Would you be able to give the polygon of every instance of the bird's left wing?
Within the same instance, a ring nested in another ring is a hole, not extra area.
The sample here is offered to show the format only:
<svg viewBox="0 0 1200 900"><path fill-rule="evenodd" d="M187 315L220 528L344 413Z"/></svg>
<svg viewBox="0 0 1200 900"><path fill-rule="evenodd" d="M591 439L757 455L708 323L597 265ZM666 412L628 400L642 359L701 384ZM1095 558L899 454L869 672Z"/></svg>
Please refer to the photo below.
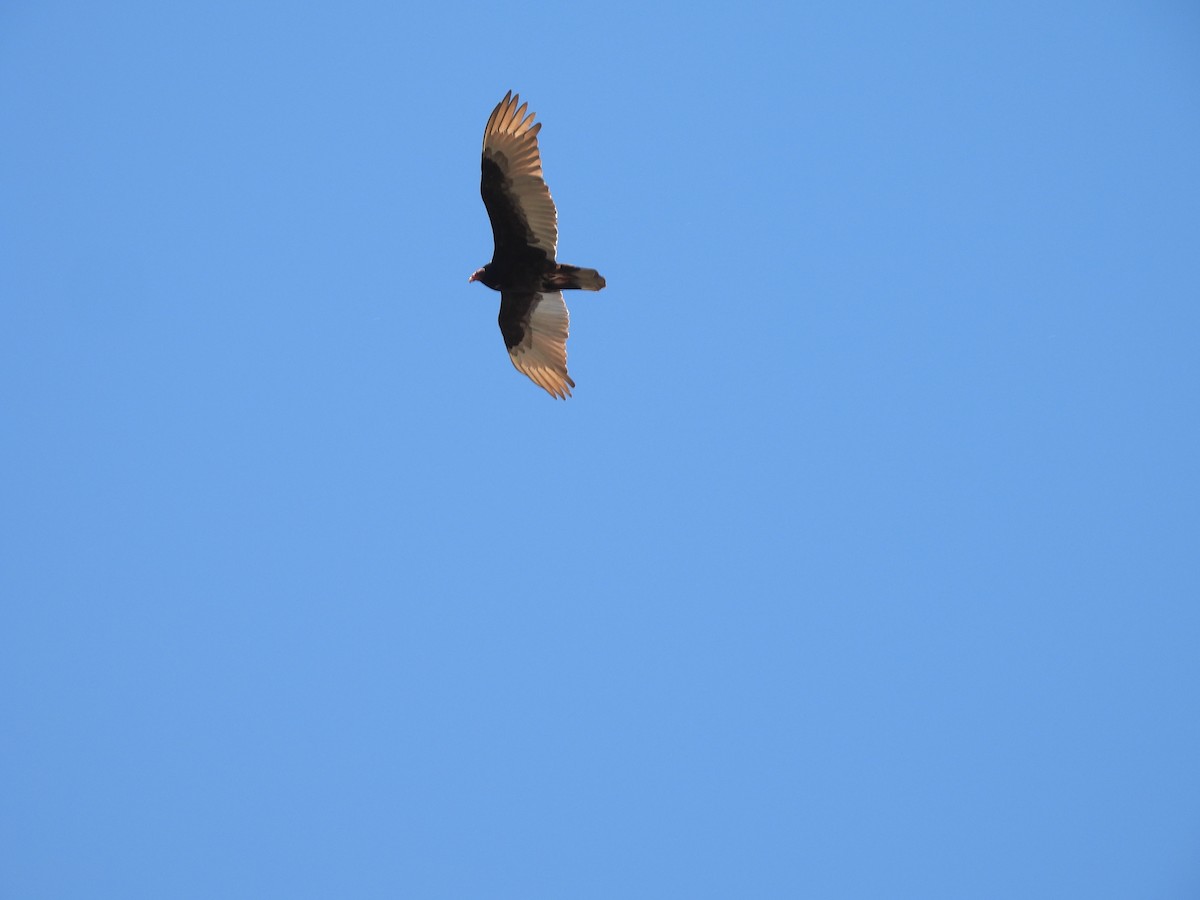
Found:
<svg viewBox="0 0 1200 900"><path fill-rule="evenodd" d="M556 209L543 177L537 138L542 123L533 124L534 114L510 92L493 111L486 124L483 143L481 193L492 223L497 258L509 254L522 255L528 246L541 250L549 261L555 261L557 240Z"/></svg>
<svg viewBox="0 0 1200 900"><path fill-rule="evenodd" d="M561 292L544 293L502 292L498 322L513 364L521 372L556 398L566 399L575 385L567 371L566 348L569 326L569 314Z"/></svg>

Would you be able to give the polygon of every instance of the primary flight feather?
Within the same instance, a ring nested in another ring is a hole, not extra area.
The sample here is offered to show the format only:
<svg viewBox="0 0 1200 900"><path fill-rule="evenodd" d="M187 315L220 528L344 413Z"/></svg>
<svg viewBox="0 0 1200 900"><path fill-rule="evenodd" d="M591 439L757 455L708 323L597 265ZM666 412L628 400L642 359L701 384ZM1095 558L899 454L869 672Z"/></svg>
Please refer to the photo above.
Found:
<svg viewBox="0 0 1200 900"><path fill-rule="evenodd" d="M533 124L534 116L511 90L493 111L486 124L483 142L481 194L493 228L494 250L492 261L473 273L468 281L478 281L502 294L498 323L514 366L554 397L566 399L575 385L567 372L566 357L569 317L562 293L564 289L602 290L607 282L596 270L557 263L557 211L543 177L537 138L542 123Z"/></svg>

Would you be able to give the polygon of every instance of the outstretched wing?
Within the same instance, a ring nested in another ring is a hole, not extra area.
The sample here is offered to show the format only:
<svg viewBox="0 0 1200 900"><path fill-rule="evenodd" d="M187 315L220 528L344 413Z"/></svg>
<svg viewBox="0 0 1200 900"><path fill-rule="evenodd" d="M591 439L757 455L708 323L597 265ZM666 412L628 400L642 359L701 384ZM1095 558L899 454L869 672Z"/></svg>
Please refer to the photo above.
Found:
<svg viewBox="0 0 1200 900"><path fill-rule="evenodd" d="M551 261L555 260L557 239L556 209L543 177L537 138L542 123L533 124L534 113L527 113L527 104L519 104L519 97L510 91L493 111L486 124L483 144L481 193L492 224L495 243L495 260L507 257L514 261L528 257L533 247Z"/></svg>
<svg viewBox="0 0 1200 900"><path fill-rule="evenodd" d="M502 292L498 322L513 364L517 369L556 398L565 399L570 396L575 383L568 374L566 360L566 345L569 327L569 314L561 292L545 293L531 293Z"/></svg>

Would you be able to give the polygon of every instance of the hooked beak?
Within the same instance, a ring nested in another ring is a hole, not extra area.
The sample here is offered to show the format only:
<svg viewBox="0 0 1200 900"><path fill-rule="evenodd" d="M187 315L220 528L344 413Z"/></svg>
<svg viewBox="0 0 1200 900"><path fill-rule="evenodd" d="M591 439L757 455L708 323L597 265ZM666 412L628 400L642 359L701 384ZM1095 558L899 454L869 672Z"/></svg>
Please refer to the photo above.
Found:
<svg viewBox="0 0 1200 900"><path fill-rule="evenodd" d="M473 273L469 276L468 281L468 283L475 282L477 279L477 273Z"/></svg>

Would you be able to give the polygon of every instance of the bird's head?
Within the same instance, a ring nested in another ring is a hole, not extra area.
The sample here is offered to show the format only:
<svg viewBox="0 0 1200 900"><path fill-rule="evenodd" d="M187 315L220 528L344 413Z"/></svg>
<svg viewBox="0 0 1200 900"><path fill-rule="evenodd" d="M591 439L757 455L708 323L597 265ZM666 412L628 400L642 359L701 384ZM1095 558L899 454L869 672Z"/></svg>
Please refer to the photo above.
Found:
<svg viewBox="0 0 1200 900"><path fill-rule="evenodd" d="M481 280L485 273L485 268L479 268L473 273L469 276L468 281L469 283L479 281Z"/></svg>

